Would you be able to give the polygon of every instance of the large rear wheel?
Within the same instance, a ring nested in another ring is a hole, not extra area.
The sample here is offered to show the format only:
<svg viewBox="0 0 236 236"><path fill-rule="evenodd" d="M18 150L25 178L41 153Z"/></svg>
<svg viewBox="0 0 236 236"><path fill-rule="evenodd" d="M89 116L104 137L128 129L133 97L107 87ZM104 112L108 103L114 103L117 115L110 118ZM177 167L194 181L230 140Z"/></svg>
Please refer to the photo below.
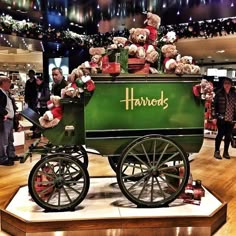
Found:
<svg viewBox="0 0 236 236"><path fill-rule="evenodd" d="M169 138L157 135L148 135L135 140L127 146L121 155L117 167L117 178L119 186L123 194L132 202L138 206L143 207L159 207L166 206L177 198L183 191L188 181L190 169L187 155L181 147Z"/></svg>

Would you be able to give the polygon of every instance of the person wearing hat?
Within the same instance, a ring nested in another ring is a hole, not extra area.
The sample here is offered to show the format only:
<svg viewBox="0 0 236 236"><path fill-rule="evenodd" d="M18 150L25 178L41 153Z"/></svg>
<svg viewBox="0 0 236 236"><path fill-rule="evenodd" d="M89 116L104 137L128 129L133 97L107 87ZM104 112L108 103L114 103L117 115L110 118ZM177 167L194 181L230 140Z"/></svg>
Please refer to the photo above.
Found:
<svg viewBox="0 0 236 236"><path fill-rule="evenodd" d="M223 86L217 91L212 104L212 113L213 121L217 126L217 131L218 129L217 135L215 139L215 148L214 157L217 159L222 159L222 157L220 153L220 148L221 142L224 136L224 146L223 157L227 159L231 159L230 158L229 152L228 152L234 125L234 121L236 118L236 108L235 110L236 102L236 95L232 80L227 77L223 79Z"/></svg>

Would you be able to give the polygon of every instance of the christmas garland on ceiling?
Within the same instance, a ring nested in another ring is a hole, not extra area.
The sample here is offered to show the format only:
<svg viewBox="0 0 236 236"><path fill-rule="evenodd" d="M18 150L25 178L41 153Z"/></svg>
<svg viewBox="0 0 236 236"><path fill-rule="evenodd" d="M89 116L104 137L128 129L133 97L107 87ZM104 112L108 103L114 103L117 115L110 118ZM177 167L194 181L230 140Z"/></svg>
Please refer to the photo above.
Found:
<svg viewBox="0 0 236 236"><path fill-rule="evenodd" d="M129 37L129 30L127 29L116 31L109 32L105 33L100 33L92 35L87 35L79 34L75 32L69 30L60 30L53 28L50 25L46 30L42 25L34 23L24 20L21 21L15 20L9 15L2 14L0 17L0 33L14 35L27 38L38 39L48 42L56 42L60 44L65 50L66 47L75 48L84 47L88 48L93 47L105 47L111 44L114 36L118 36ZM190 38L195 37L202 38L206 38L218 36L224 36L236 33L236 18L226 18L222 19L218 19L208 20L197 22L191 22L183 24L163 26L160 26L159 31L159 39L168 33L168 32L173 31L176 33L178 39L185 38Z"/></svg>

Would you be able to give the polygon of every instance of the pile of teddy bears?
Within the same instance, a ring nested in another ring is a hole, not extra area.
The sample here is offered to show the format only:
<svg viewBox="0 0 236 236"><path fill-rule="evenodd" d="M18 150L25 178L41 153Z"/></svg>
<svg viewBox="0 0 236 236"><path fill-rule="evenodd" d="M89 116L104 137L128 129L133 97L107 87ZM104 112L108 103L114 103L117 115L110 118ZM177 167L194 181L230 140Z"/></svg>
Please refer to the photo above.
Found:
<svg viewBox="0 0 236 236"><path fill-rule="evenodd" d="M80 97L80 94L84 92L85 89L91 93L95 88L95 84L91 78L91 75L104 72L104 68L109 64L107 53L111 50L123 48L127 50L128 54L128 65L132 61L136 61L140 60L143 64L142 66L148 65L148 73L160 73L154 64L163 57L163 73L172 73L180 75L185 74L200 74L200 67L194 64L192 56L180 56L175 44L177 38L174 32L170 32L160 39L158 39L158 30L161 20L159 16L150 12L148 12L143 28L131 28L129 31L129 38L121 37L114 37L111 44L107 48L101 47L92 47L88 50L91 57L90 61L86 61L73 70L70 75L70 82L62 91L61 97L51 96L48 107L50 109L39 119L41 126L46 128L53 127L58 124L58 123L62 117L62 109L60 105L60 98L69 97ZM136 60L130 60L132 59L138 59Z"/></svg>
<svg viewBox="0 0 236 236"><path fill-rule="evenodd" d="M121 37L113 37L113 43L106 48L92 48L90 55L92 56L90 64L94 69L92 72L94 74L100 71L102 71L102 67L108 62L103 63L104 56L108 50L123 48L128 49L128 58L135 58L143 60L145 64L146 63L150 64L150 73L161 73L156 68L155 64L160 58L163 62L162 67L164 73L173 73L178 75L187 74L200 74L200 67L194 64L193 58L190 56L181 56L178 52L175 43L177 39L175 32L168 32L165 36L158 40L158 31L161 21L159 16L150 12L148 12L143 28L132 28L128 31L130 32L129 38Z"/></svg>

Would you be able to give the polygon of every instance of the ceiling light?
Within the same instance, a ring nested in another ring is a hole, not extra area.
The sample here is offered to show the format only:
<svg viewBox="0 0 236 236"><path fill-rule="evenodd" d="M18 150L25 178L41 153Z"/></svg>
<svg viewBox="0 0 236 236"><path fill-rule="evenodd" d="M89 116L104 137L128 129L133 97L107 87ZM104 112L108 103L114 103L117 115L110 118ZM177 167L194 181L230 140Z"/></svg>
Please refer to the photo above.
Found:
<svg viewBox="0 0 236 236"><path fill-rule="evenodd" d="M209 59L210 59L213 57L211 56L206 57Z"/></svg>

